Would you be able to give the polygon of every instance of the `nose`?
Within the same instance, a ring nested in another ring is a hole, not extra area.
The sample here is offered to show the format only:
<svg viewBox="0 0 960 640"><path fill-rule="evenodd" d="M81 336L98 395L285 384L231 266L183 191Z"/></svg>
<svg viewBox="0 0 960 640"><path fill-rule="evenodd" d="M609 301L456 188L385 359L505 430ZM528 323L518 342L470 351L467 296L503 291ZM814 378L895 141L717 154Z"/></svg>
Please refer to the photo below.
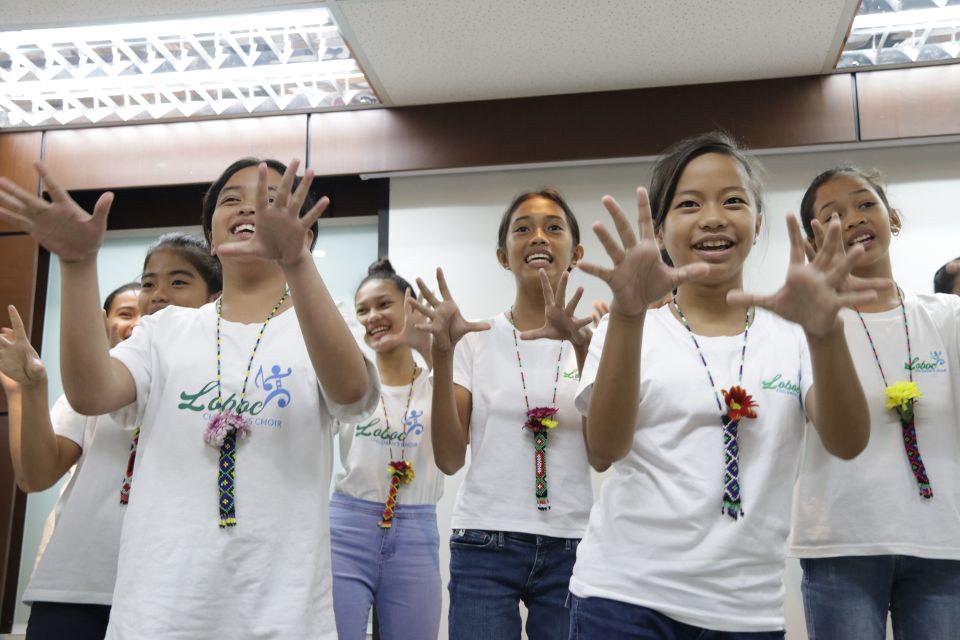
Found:
<svg viewBox="0 0 960 640"><path fill-rule="evenodd" d="M158 283L154 288L151 294L150 299L152 303L164 302L168 302L168 295L164 286Z"/></svg>
<svg viewBox="0 0 960 640"><path fill-rule="evenodd" d="M541 227L535 227L532 238L531 243L543 244L547 244L548 242L546 231Z"/></svg>
<svg viewBox="0 0 960 640"><path fill-rule="evenodd" d="M701 228L708 229L725 228L727 225L727 218L723 207L715 205L714 203L708 203L701 209L699 221Z"/></svg>

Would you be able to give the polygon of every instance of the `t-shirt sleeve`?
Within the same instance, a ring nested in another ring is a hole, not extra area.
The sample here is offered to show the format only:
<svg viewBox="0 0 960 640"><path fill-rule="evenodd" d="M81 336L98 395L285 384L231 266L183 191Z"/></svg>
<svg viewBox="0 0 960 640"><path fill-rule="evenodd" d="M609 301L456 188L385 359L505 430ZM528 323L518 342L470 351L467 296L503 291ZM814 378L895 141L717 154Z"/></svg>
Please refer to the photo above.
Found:
<svg viewBox="0 0 960 640"><path fill-rule="evenodd" d="M371 351L363 341L364 330L356 320L352 311L348 309L346 305L338 302L337 307L355 340L364 358L368 381L366 392L360 400L346 405L337 403L331 399L321 385L320 391L324 401L332 417L346 423L354 423L363 421L375 411L380 395L380 379Z"/></svg>
<svg viewBox="0 0 960 640"><path fill-rule="evenodd" d="M464 336L455 347L453 362L453 383L460 386L473 393L472 384L474 365L474 353L477 347L478 335L470 333Z"/></svg>
<svg viewBox="0 0 960 640"><path fill-rule="evenodd" d="M84 445L84 438L87 422L90 418L77 413L69 404L65 395L61 395L54 404L50 412L50 418L55 435L63 437L72 441L82 449Z"/></svg>
<svg viewBox="0 0 960 640"><path fill-rule="evenodd" d="M122 425L141 425L151 386L153 362L152 346L159 327L158 320L164 313L166 309L152 316L142 317L130 338L116 345L110 352L111 357L125 366L134 380L136 392L136 402L110 413L114 421Z"/></svg>
<svg viewBox="0 0 960 640"><path fill-rule="evenodd" d="M580 381L575 400L575 406L582 415L586 416L588 412L590 399L598 368L608 325L608 315L604 315L592 338L584 365L580 375Z"/></svg>

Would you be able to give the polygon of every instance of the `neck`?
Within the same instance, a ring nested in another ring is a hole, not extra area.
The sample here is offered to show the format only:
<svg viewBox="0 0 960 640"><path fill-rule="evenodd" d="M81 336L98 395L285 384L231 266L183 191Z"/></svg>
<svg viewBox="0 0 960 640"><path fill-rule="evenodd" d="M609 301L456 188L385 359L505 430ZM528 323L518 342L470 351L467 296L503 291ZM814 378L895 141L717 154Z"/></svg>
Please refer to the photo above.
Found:
<svg viewBox="0 0 960 640"><path fill-rule="evenodd" d="M416 367L410 348L406 347L399 347L386 352L377 352L376 361L381 380L385 384L391 386L400 386L410 384Z"/></svg>
<svg viewBox="0 0 960 640"><path fill-rule="evenodd" d="M258 261L244 263L228 262L223 265L222 315L224 319L243 323L262 322L267 315L283 294L286 284L284 274L278 266ZM289 296L278 313L290 307L291 303Z"/></svg>
<svg viewBox="0 0 960 640"><path fill-rule="evenodd" d="M707 336L732 335L742 333L746 310L741 307L728 305L726 298L729 291L742 288L742 275L720 285L691 282L681 285L677 293L677 301L692 330L696 333Z"/></svg>
<svg viewBox="0 0 960 640"><path fill-rule="evenodd" d="M525 283L519 283L512 307L513 321L518 330L525 331L537 329L543 326L545 322L545 306L542 288L537 280L535 287ZM555 286L552 282L551 286Z"/></svg>
<svg viewBox="0 0 960 640"><path fill-rule="evenodd" d="M898 307L900 300L896 284L892 284L887 288L878 292L877 298L872 302L857 307L858 311L869 313L885 311ZM891 263L888 255L881 259L854 270L852 275L859 278L882 278L894 283Z"/></svg>

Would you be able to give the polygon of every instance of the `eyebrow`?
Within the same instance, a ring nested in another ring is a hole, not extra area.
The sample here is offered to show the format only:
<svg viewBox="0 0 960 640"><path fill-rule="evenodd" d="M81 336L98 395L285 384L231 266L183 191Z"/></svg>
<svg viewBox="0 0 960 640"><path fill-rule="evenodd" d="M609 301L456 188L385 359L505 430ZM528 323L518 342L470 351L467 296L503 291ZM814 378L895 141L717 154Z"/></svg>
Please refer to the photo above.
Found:
<svg viewBox="0 0 960 640"><path fill-rule="evenodd" d="M551 214L545 217L546 219L551 220L565 220L565 216L555 215L556 214ZM521 216L514 218L513 223L516 223L520 221L525 221L530 220L533 216Z"/></svg>
<svg viewBox="0 0 960 640"><path fill-rule="evenodd" d="M854 196L863 193L871 193L871 190L867 188L864 188L853 191L848 195ZM830 206L835 204L835 201L830 201L821 206L818 213L823 213L824 209Z"/></svg>
<svg viewBox="0 0 960 640"><path fill-rule="evenodd" d="M225 192L232 191L239 191L243 188L239 185L229 185L231 186L226 186L221 189L220 196ZM278 186L268 186L267 189L269 191L278 191Z"/></svg>
<svg viewBox="0 0 960 640"><path fill-rule="evenodd" d="M193 273L187 270L173 270L166 273L166 275L170 276L177 275L181 275L191 277L196 277ZM160 274L153 272L146 272L141 275L141 279L157 277L164 274Z"/></svg>
<svg viewBox="0 0 960 640"><path fill-rule="evenodd" d="M721 189L719 193L724 193L730 191L741 191L745 193L749 191L747 187L743 185L731 185ZM702 196L704 192L694 189L688 189L676 192L674 198L678 196L686 194Z"/></svg>

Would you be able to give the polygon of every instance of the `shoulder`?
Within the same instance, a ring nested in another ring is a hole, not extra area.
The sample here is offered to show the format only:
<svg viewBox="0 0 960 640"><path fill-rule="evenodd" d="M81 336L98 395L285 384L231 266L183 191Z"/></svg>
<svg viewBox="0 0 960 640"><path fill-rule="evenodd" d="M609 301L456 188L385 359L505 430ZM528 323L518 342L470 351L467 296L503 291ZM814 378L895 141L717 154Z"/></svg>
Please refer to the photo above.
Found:
<svg viewBox="0 0 960 640"><path fill-rule="evenodd" d="M904 293L904 304L909 309L915 309L919 312L927 314L936 321L939 326L955 326L960 320L960 296L953 294L927 293Z"/></svg>

